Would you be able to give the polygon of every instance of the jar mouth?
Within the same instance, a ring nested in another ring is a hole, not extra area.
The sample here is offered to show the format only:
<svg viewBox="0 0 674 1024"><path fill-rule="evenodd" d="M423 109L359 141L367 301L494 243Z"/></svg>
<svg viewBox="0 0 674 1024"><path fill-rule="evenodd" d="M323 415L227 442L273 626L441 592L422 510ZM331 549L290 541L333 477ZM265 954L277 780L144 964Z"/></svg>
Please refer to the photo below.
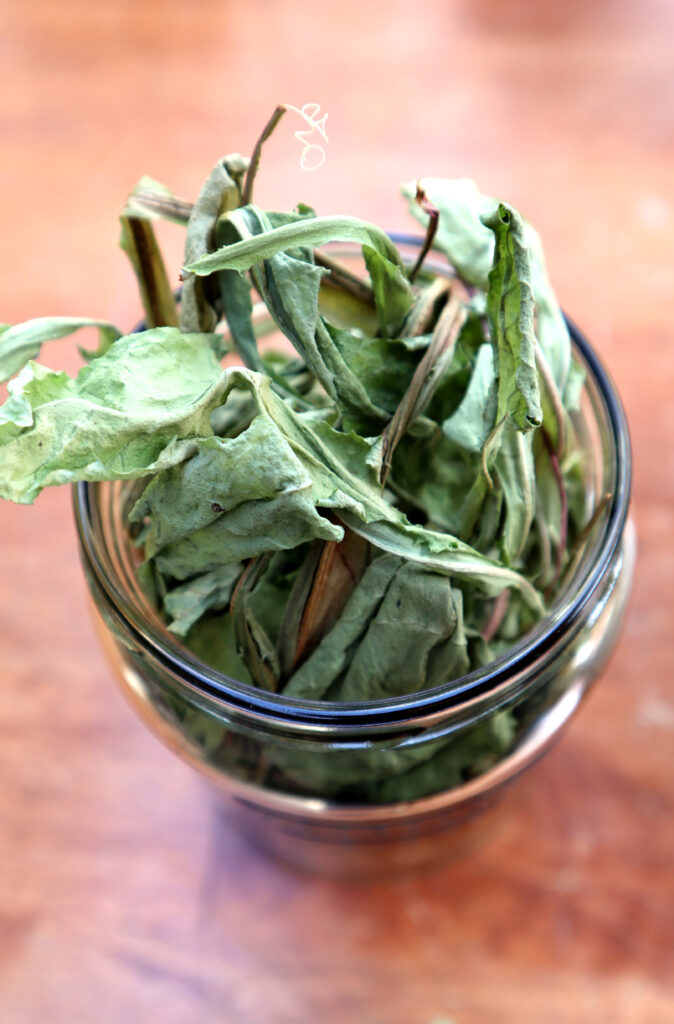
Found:
<svg viewBox="0 0 674 1024"><path fill-rule="evenodd" d="M518 679L525 677L534 665L541 666L574 629L610 568L618 549L628 513L631 481L631 455L627 422L620 398L603 364L577 326L565 317L574 346L585 366L603 415L611 449L612 493L601 522L601 529L582 564L548 613L503 654L485 666L442 685L405 696L345 704L327 701L311 701L270 693L228 677L197 658L168 631L157 614L141 604L114 565L98 524L98 489L106 484L83 482L73 487L74 510L83 561L96 579L108 611L132 634L136 644L181 679L182 683L226 709L296 727L348 729L410 723L426 724L447 712L482 700L498 699Z"/></svg>

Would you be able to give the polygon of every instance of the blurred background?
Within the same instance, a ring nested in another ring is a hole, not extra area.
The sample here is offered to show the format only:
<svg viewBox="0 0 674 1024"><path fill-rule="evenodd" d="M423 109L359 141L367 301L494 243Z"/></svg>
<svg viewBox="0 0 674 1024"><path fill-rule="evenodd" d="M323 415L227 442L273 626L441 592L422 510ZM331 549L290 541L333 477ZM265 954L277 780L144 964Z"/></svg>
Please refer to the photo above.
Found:
<svg viewBox="0 0 674 1024"><path fill-rule="evenodd" d="M360 886L301 877L256 855L230 834L200 781L143 731L114 689L87 616L67 492L44 493L31 510L0 506L0 1023L142 1022L427 1024L443 1016L458 1024L670 1024L674 1020L672 884L672 578L674 574L674 349L674 6L666 0L568 0L563 4L469 0L319 4L263 0L101 0L3 0L0 4L0 321L12 322L48 314L95 316L129 328L140 316L133 276L117 246L119 213L135 180L147 173L191 200L218 156L234 151L248 154L276 103L318 103L327 116L326 162L313 174L300 170L299 124L289 113L264 151L255 197L262 206L288 208L303 200L322 213L351 213L397 229L410 229L399 184L423 176L467 176L520 209L541 233L557 295L610 367L628 410L635 452L634 511L641 548L631 611L614 661L566 738L521 788L506 828L471 859L426 876ZM161 234L176 281L181 261L181 232L168 226ZM75 342L49 348L49 365L75 368Z"/></svg>

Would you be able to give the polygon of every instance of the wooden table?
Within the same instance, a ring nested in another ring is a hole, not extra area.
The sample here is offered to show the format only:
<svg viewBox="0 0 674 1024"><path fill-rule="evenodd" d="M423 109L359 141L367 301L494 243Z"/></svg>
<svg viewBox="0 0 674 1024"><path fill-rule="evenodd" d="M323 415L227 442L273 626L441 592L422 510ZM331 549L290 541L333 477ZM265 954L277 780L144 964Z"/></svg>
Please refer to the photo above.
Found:
<svg viewBox="0 0 674 1024"><path fill-rule="evenodd" d="M133 279L117 247L117 214L128 189L145 172L191 197L218 156L235 149L247 153L275 103L319 101L329 113L327 160L320 172L304 175L289 122L270 143L258 182L258 199L285 208L302 199L327 212L352 212L393 227L408 227L397 184L423 175L470 176L525 211L543 235L557 292L610 366L628 409L635 451L634 505L641 550L629 618L613 663L563 742L522 785L507 827L470 860L424 876L362 886L302 877L261 858L231 834L200 780L145 732L114 688L88 618L66 491L44 493L33 508L0 507L0 615L0 1024L146 1024L310 1024L426 1024L439 1015L461 1024L667 1024L674 1020L672 884L672 692L674 472L674 245L674 8L664 0L501 4L497 2L315 4L160 0L118 0L113 4L5 0L0 13L0 193L2 209L1 319L12 322L43 314L89 314L130 326L138 314ZM71 369L76 365L74 341L52 345L46 361ZM180 266L179 231L164 233L173 268Z"/></svg>

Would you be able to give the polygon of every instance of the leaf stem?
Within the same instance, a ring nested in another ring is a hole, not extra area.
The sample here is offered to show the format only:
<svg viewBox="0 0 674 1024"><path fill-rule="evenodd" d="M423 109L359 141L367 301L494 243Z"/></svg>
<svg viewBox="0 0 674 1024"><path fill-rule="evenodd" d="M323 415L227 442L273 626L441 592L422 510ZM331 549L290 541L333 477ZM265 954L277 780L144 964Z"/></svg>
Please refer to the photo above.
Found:
<svg viewBox="0 0 674 1024"><path fill-rule="evenodd" d="M179 224L187 225L194 203L174 196L164 196L148 190L139 190L131 194L127 205L137 207L162 219Z"/></svg>
<svg viewBox="0 0 674 1024"><path fill-rule="evenodd" d="M248 205L251 201L254 181L259 167L261 152L263 145L271 135L288 108L284 105L280 103L275 109L271 117L262 132L255 145L247 171L242 192L241 201L242 206Z"/></svg>
<svg viewBox="0 0 674 1024"><path fill-rule="evenodd" d="M552 563L551 547L549 534L546 521L542 511L539 499L537 495L535 520L538 529L541 563L541 567L537 575L540 585L543 587L550 574Z"/></svg>
<svg viewBox="0 0 674 1024"><path fill-rule="evenodd" d="M509 599L509 590L505 589L500 592L496 598L489 618L482 631L482 638L487 643L491 642L498 630L506 613Z"/></svg>
<svg viewBox="0 0 674 1024"><path fill-rule="evenodd" d="M363 573L366 564L369 546L367 542L345 527L343 540L339 541L324 541L314 573L310 589L306 600L298 633L294 655L293 668L306 659L339 618L347 601Z"/></svg>
<svg viewBox="0 0 674 1024"><path fill-rule="evenodd" d="M466 317L466 310L458 297L452 295L443 310L434 329L430 344L418 365L407 389L392 418L383 432L382 461L380 480L383 487L389 472L395 448L414 420L421 415L431 399L453 354L457 339Z"/></svg>
<svg viewBox="0 0 674 1024"><path fill-rule="evenodd" d="M179 321L176 305L152 225L149 221L132 216L121 215L120 219L122 226L122 245L131 262L137 277L145 314L146 323L149 328L163 326L177 326Z"/></svg>
<svg viewBox="0 0 674 1024"><path fill-rule="evenodd" d="M320 251L314 249L314 260L316 264L330 271L330 276L324 279L325 285L337 288L353 296L359 300L374 308L375 304L373 289L359 277Z"/></svg>
<svg viewBox="0 0 674 1024"><path fill-rule="evenodd" d="M417 182L415 200L420 207L429 217L425 238L417 259L408 274L408 278L411 284L414 281L431 247L437 231L439 216L439 210L431 203L419 182Z"/></svg>
<svg viewBox="0 0 674 1024"><path fill-rule="evenodd" d="M409 312L404 325L404 333L406 337L418 337L429 332L437 321L441 310L448 300L452 285L446 278L436 278L429 286L422 291Z"/></svg>
<svg viewBox="0 0 674 1024"><path fill-rule="evenodd" d="M589 538L597 523L614 496L610 493L605 493L597 504L590 518L574 542L570 552L564 579L564 585L573 576L583 555L583 547Z"/></svg>
<svg viewBox="0 0 674 1024"><path fill-rule="evenodd" d="M233 622L237 652L246 665L254 682L262 688L275 692L278 688L280 669L276 652L263 628L257 620L248 605L248 598L264 573L271 558L271 552L266 552L249 560L236 585L230 601L230 612Z"/></svg>
<svg viewBox="0 0 674 1024"><path fill-rule="evenodd" d="M535 357L537 368L549 397L557 427L557 441L555 449L557 455L560 459L563 454L566 442L566 415L560 394L553 377L549 364L541 347L537 342L535 348Z"/></svg>
<svg viewBox="0 0 674 1024"><path fill-rule="evenodd" d="M546 590L545 596L548 601L553 588L560 577L564 555L566 550L568 534L568 499L557 452L547 429L542 427L542 435L548 454L560 497L560 532L553 576Z"/></svg>

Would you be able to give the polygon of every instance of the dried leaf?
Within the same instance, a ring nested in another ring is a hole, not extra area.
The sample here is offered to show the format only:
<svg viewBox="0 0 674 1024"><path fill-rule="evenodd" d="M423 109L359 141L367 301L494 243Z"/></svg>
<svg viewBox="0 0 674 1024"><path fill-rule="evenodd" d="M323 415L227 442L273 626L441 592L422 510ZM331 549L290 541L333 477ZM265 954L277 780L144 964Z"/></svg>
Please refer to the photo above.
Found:
<svg viewBox="0 0 674 1024"><path fill-rule="evenodd" d="M210 414L221 401L226 381L213 353L210 335L182 335L176 328L159 328L119 339L107 352L84 367L73 381L64 373L56 373L30 362L8 386L9 398L0 409L0 456L4 468L0 480L0 496L30 504L45 486L84 480L132 479L157 473L178 463L196 450L195 439L210 434Z"/></svg>
<svg viewBox="0 0 674 1024"><path fill-rule="evenodd" d="M220 215L240 205L243 178L249 161L235 153L218 161L205 183L191 211L187 227L184 261L186 265L205 257L212 252L215 245L214 235L216 223ZM191 275L186 275L182 291L180 315L180 327L183 332L213 331L219 319L219 315L215 307L215 296L208 284Z"/></svg>
<svg viewBox="0 0 674 1024"><path fill-rule="evenodd" d="M253 591L268 565L270 557L266 552L252 560L243 571L235 588L230 607L230 612L233 621L235 641L238 655L246 665L255 684L264 689L274 691L278 688L280 667L274 646L256 617L250 605L250 598Z"/></svg>
<svg viewBox="0 0 674 1024"><path fill-rule="evenodd" d="M535 363L534 304L530 281L530 261L519 214L501 203L497 209L483 218L483 223L493 231L496 241L493 266L490 272L487 296L487 308L491 335L497 359L498 392L497 423L511 415L520 431L528 431L542 424L538 376Z"/></svg>
<svg viewBox="0 0 674 1024"><path fill-rule="evenodd" d="M89 359L104 354L113 343L121 336L121 332L111 324L104 321L85 318L47 317L33 319L14 326L0 325L0 383L8 380L22 369L28 361L39 355L43 343L63 338L82 328L93 327L98 328L100 343L95 353L80 352Z"/></svg>

